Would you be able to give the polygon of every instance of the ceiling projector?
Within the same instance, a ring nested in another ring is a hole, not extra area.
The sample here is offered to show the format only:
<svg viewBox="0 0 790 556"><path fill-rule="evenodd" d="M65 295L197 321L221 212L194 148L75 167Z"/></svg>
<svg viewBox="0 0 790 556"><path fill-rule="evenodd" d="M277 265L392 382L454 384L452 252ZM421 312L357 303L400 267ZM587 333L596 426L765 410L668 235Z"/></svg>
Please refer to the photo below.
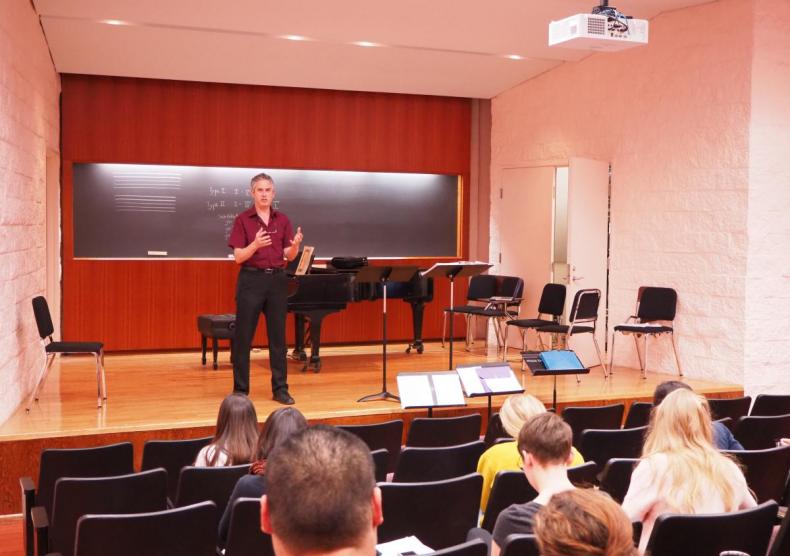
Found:
<svg viewBox="0 0 790 556"><path fill-rule="evenodd" d="M647 44L648 40L648 20L634 19L621 13L616 8L608 6L608 0L603 0L602 5L594 7L591 14L577 14L558 21L551 21L549 25L549 47L554 46L574 49L604 51L616 51Z"/></svg>

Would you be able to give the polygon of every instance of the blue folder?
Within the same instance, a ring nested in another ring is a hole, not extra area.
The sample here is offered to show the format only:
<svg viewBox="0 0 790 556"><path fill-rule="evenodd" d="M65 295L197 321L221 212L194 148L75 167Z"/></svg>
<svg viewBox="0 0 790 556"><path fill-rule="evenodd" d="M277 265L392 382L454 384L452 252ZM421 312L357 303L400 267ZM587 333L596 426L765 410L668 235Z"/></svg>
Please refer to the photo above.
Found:
<svg viewBox="0 0 790 556"><path fill-rule="evenodd" d="M540 353L540 358L545 368L549 370L560 370L583 369L585 368L574 351L566 350L553 350Z"/></svg>

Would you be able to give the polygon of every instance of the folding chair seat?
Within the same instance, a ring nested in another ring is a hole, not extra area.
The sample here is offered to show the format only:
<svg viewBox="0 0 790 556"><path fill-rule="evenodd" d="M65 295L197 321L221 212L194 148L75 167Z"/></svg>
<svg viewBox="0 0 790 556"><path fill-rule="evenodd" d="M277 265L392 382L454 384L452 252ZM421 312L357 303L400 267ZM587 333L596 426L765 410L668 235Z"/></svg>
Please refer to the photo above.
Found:
<svg viewBox="0 0 790 556"><path fill-rule="evenodd" d="M758 502L763 502L771 500L781 503L783 499L787 482L788 472L790 472L790 445L760 450L724 451L736 458L743 467L748 486L753 491Z"/></svg>
<svg viewBox="0 0 790 556"><path fill-rule="evenodd" d="M766 553L778 506L773 502L766 502L754 508L735 512L719 514L699 514L693 515L663 514L657 518L645 551L652 556L718 556L725 551L740 551L750 555L762 555Z"/></svg>
<svg viewBox="0 0 790 556"><path fill-rule="evenodd" d="M51 514L44 507L35 507L32 511L32 518L36 533L37 556L42 556L54 551L64 556L73 556L78 519L87 514L124 514L166 510L167 506L166 484L167 474L163 468L148 471L119 476L95 478L81 478L67 477L59 479L56 483Z"/></svg>
<svg viewBox="0 0 790 556"><path fill-rule="evenodd" d="M601 293L599 289L583 289L576 292L571 308L568 324L551 324L537 328L538 333L547 333L563 335L566 341L566 346L570 349L571 338L575 335L582 334L591 334L600 364L604 371L605 376L608 377L608 369L602 357L599 345L595 336Z"/></svg>
<svg viewBox="0 0 790 556"><path fill-rule="evenodd" d="M647 427L639 427L630 429L604 430L588 429L583 431L581 437L581 452L587 461L594 461L598 466L599 470L603 470L606 463L613 458L640 458Z"/></svg>
<svg viewBox="0 0 790 556"><path fill-rule="evenodd" d="M480 539L473 539L473 540L457 545L430 553L430 556L487 556L488 552L488 547L485 542Z"/></svg>
<svg viewBox="0 0 790 556"><path fill-rule="evenodd" d="M182 468L193 464L200 450L212 441L212 436L194 439L180 440L150 440L145 442L143 449L141 471L162 467L167 471L168 498L171 502L175 500L179 476Z"/></svg>
<svg viewBox="0 0 790 556"><path fill-rule="evenodd" d="M614 326L610 364L610 370L614 365L615 340L618 332L633 335L642 374L643 378L646 378L648 337L669 334L671 339L679 376L683 376L674 336L674 321L677 305L677 293L673 288L653 287L640 287L637 296L637 307L636 314L629 317L626 323ZM644 336L644 363L639 349L638 338ZM664 322L669 324L660 324Z"/></svg>
<svg viewBox="0 0 790 556"><path fill-rule="evenodd" d="M502 546L500 556L540 556L537 540L537 536L530 534L512 534L507 536L503 548Z"/></svg>
<svg viewBox="0 0 790 556"><path fill-rule="evenodd" d="M224 513L231 494L238 480L249 472L249 464L235 466L217 467L199 467L187 466L180 471L176 497L173 504L177 507L182 507L205 501L213 501L220 516Z"/></svg>
<svg viewBox="0 0 790 556"><path fill-rule="evenodd" d="M42 295L32 299L33 311L43 348L44 362L38 377L34 391L26 406L26 411L29 412L34 401L38 402L40 390L45 380L47 374L57 354L93 354L95 358L97 385L97 407L102 408L102 400L107 400L103 342L75 342L53 341L52 336L54 332L54 328L46 299Z"/></svg>
<svg viewBox="0 0 790 556"><path fill-rule="evenodd" d="M754 416L776 416L790 414L790 395L776 395L758 394L754 401L754 404L749 415Z"/></svg>
<svg viewBox="0 0 790 556"><path fill-rule="evenodd" d="M32 556L34 552L34 531L31 513L33 507L39 506L44 508L49 516L51 515L55 484L60 477L104 477L130 474L134 472L133 459L133 447L130 442L90 448L68 449L46 449L41 452L37 489L30 477L23 477L19 479L22 495L22 505L25 522L24 546L26 556Z"/></svg>
<svg viewBox="0 0 790 556"><path fill-rule="evenodd" d="M711 416L713 420L720 420L728 417L732 419L733 426L737 422L739 418L748 415L750 404L751 406L751 397L747 396L738 398L711 398L707 400L711 411Z"/></svg>
<svg viewBox="0 0 790 556"><path fill-rule="evenodd" d="M621 504L628 491L632 473L639 460L635 458L612 458L607 461L601 474L600 485L600 489L606 492L616 501Z"/></svg>
<svg viewBox="0 0 790 556"><path fill-rule="evenodd" d="M561 317L564 311L564 307L566 298L566 285L549 283L544 286L538 305L538 313L536 318L507 320L506 326L512 326L517 328L521 334L523 351L527 351L527 331L530 329L537 329L543 326L559 323ZM538 336L540 350L544 350L544 346L539 335ZM505 335L505 342L507 342L507 332ZM504 348L507 349L507 343Z"/></svg>
<svg viewBox="0 0 790 556"><path fill-rule="evenodd" d="M75 556L142 556L216 556L217 522L218 518L217 509L211 501L198 504L157 512L140 513L125 515L93 514L82 517L78 522L76 539Z"/></svg>
<svg viewBox="0 0 790 556"><path fill-rule="evenodd" d="M473 442L479 439L482 419L480 414L474 413L465 416L445 418L416 418L411 421L405 446L418 447L436 447L453 446Z"/></svg>
<svg viewBox="0 0 790 556"><path fill-rule="evenodd" d="M368 446L371 451L375 451L383 448L387 449L389 458L388 468L388 472L394 472L395 466L399 455L403 437L403 431L404 423L402 419L399 419L378 423L355 425L338 425L338 428L345 430L361 438Z"/></svg>
<svg viewBox="0 0 790 556"><path fill-rule="evenodd" d="M225 556L274 556L271 536L262 531L260 525L260 498L242 498L235 499L232 507L228 537L225 547Z"/></svg>
<svg viewBox="0 0 790 556"><path fill-rule="evenodd" d="M466 475L476 472L478 460L485 449L484 443L478 440L470 443L446 447L406 447L402 450L394 473L393 482L423 482L438 481Z"/></svg>
<svg viewBox="0 0 790 556"><path fill-rule="evenodd" d="M629 409L623 428L634 428L648 425L653 405L651 402L632 402Z"/></svg>
<svg viewBox="0 0 790 556"><path fill-rule="evenodd" d="M790 438L790 415L768 416L751 416L741 417L735 425L734 435L736 438L746 450L757 450L775 447L778 440L782 438Z"/></svg>
<svg viewBox="0 0 790 556"><path fill-rule="evenodd" d="M499 471L494 480L481 526L485 530L492 532L497 518L502 511L513 504L522 504L534 499L538 494L528 481L523 471Z"/></svg>
<svg viewBox="0 0 790 556"><path fill-rule="evenodd" d="M624 411L624 404L620 403L603 406L564 407L561 416L564 421L569 424L573 432L573 446L579 449L582 430L588 429L620 429L622 423Z"/></svg>
<svg viewBox="0 0 790 556"><path fill-rule="evenodd" d="M442 549L465 542L467 533L477 522L482 485L482 476L476 473L462 477L442 481L422 483L379 483L382 496L382 508L385 519L378 529L378 542L385 542L414 534L425 544L434 549Z"/></svg>

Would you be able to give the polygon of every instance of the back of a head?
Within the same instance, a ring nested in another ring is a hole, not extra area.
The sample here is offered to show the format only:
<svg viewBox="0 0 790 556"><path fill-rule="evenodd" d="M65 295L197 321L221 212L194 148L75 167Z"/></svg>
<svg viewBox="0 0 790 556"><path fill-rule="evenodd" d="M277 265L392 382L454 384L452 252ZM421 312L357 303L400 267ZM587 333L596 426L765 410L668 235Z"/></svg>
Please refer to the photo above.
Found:
<svg viewBox="0 0 790 556"><path fill-rule="evenodd" d="M267 501L273 535L288 548L291 553L326 552L360 545L371 530L373 520L371 502L375 486L373 462L368 448L358 437L337 428L319 425L305 429L291 436L273 451L268 460L267 473Z"/></svg>
<svg viewBox="0 0 790 556"><path fill-rule="evenodd" d="M637 554L633 539L632 525L621 507L605 493L591 489L575 489L553 495L548 504L538 512L534 528L541 554L545 556L632 556Z"/></svg>
<svg viewBox="0 0 790 556"><path fill-rule="evenodd" d="M666 396L678 389L693 390L688 384L680 381L672 380L663 382L655 387L653 401L653 407L658 407L662 402Z"/></svg>
<svg viewBox="0 0 790 556"><path fill-rule="evenodd" d="M570 458L572 441L572 431L570 427L562 418L551 412L545 412L528 419L518 434L518 445L519 453L526 452L530 454L542 465L559 464L567 464Z"/></svg>
<svg viewBox="0 0 790 556"><path fill-rule="evenodd" d="M644 448L644 455L656 452L673 452L681 450L712 447L712 427L709 408L706 399L689 389L679 388L669 393L660 404L653 409Z"/></svg>
<svg viewBox="0 0 790 556"><path fill-rule="evenodd" d="M283 443L287 438L307 427L307 422L304 416L300 411L293 407L284 407L276 410L270 414L265 423L262 431L259 437L255 458L258 460L266 460L276 447Z"/></svg>
<svg viewBox="0 0 790 556"><path fill-rule="evenodd" d="M228 455L228 465L234 465L248 463L252 460L258 438L257 414L253 403L246 395L234 393L224 397L219 410L215 435L212 443ZM216 459L219 454L219 450L214 450L211 459ZM209 462L210 466L215 463Z"/></svg>
<svg viewBox="0 0 790 556"><path fill-rule="evenodd" d="M545 406L535 397L529 394L518 394L509 396L505 401L499 413L503 428L512 438L517 438L521 429L526 421L532 417L546 412Z"/></svg>

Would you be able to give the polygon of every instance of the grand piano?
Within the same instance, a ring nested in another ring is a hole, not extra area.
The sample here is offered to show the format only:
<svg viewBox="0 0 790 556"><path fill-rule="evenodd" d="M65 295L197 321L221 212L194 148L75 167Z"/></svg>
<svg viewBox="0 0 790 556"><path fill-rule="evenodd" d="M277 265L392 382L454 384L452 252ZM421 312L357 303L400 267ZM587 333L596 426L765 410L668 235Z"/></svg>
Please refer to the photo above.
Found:
<svg viewBox="0 0 790 556"><path fill-rule="evenodd" d="M381 284L356 283L354 270L341 270L330 267L326 269L312 269L310 274L291 276L292 281L289 293L295 289L288 299L288 311L295 314L295 347L291 354L291 358L304 362L303 371L310 369L318 373L321 367L320 350L322 321L328 315L345 309L348 303L370 301L382 298L384 289ZM423 352L422 332L424 305L433 299L433 278L422 278L418 275L408 282L387 281L387 299L402 299L411 305L414 336L407 349L407 353L414 349L419 353ZM310 358L306 353L305 348L307 339L311 345Z"/></svg>

